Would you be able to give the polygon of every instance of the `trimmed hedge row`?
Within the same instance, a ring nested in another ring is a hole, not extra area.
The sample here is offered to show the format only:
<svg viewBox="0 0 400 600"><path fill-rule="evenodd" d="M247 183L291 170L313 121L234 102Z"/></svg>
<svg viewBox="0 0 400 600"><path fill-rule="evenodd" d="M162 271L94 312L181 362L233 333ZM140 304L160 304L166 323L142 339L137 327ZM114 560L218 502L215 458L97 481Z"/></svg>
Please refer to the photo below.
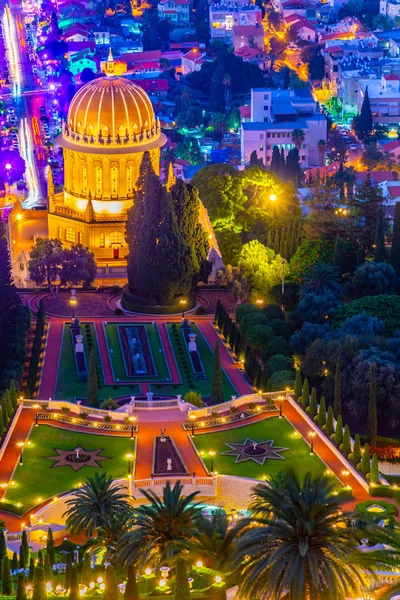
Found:
<svg viewBox="0 0 400 600"><path fill-rule="evenodd" d="M34 340L33 342L31 356L26 384L25 393L25 398L33 398L34 396L38 374L38 368L42 346L42 339L44 334L46 321L45 318L45 313L43 304L43 300L40 300L37 320L36 324Z"/></svg>

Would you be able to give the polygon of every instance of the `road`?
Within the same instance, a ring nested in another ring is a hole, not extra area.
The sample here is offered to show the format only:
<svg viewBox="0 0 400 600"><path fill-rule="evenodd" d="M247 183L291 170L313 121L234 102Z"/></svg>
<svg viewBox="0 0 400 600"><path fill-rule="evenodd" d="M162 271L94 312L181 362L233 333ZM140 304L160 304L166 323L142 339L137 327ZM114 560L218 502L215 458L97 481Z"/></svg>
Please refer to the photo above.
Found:
<svg viewBox="0 0 400 600"><path fill-rule="evenodd" d="M10 79L12 83L12 94L19 123L19 147L21 155L26 164L25 178L28 192L23 204L25 208L45 208L47 192L47 171L46 160L39 126L40 112L40 107L44 105L47 91L40 88L35 81L29 59L25 33L24 20L20 0L11 0L11 4L6 6L3 16L3 24L10 74Z"/></svg>

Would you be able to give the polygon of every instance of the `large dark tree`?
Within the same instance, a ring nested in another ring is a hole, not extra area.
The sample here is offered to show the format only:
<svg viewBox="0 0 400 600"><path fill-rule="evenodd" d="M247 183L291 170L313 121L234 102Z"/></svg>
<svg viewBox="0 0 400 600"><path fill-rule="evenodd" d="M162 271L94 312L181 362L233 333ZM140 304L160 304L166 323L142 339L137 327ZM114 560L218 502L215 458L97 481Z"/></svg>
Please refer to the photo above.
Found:
<svg viewBox="0 0 400 600"><path fill-rule="evenodd" d="M363 102L360 113L356 122L356 130L359 137L364 137L368 136L371 132L373 127L373 120L368 91L368 86L366 86Z"/></svg>
<svg viewBox="0 0 400 600"><path fill-rule="evenodd" d="M400 275L400 202L397 202L395 206L394 217L393 236L391 249L390 262L393 267L398 275Z"/></svg>
<svg viewBox="0 0 400 600"><path fill-rule="evenodd" d="M12 313L12 310L19 302L15 286L14 285L11 273L11 267L10 254L9 254L4 221L0 220L0 355L4 357L3 351L6 333L9 326Z"/></svg>
<svg viewBox="0 0 400 600"><path fill-rule="evenodd" d="M385 246L384 223L384 214L383 209L381 206L378 210L378 213L376 225L375 241L374 256L374 261L378 263L384 262L385 258Z"/></svg>
<svg viewBox="0 0 400 600"><path fill-rule="evenodd" d="M352 234L361 246L364 252L371 254L375 238L379 209L383 204L383 197L380 188L372 183L370 173L368 172L364 183L357 190L353 198L348 198L348 203L351 208L349 220L349 226L351 226Z"/></svg>

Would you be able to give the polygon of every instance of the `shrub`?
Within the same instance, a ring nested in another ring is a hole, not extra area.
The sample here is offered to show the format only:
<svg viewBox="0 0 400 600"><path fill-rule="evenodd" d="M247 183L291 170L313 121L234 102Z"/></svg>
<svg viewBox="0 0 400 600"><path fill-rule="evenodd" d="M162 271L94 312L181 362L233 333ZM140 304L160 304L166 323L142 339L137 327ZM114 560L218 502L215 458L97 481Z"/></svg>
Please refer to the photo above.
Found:
<svg viewBox="0 0 400 600"><path fill-rule="evenodd" d="M235 316L236 322L240 324L244 316L248 314L256 312L260 313L261 309L255 304L248 303L244 303L239 306L236 310Z"/></svg>
<svg viewBox="0 0 400 600"><path fill-rule="evenodd" d="M61 413L66 414L64 415L68 415L71 411L71 409L69 407L65 406L64 405L61 409Z"/></svg>
<svg viewBox="0 0 400 600"><path fill-rule="evenodd" d="M108 423L112 422L112 417L109 415L105 415L104 418L104 422Z"/></svg>
<svg viewBox="0 0 400 600"><path fill-rule="evenodd" d="M269 381L272 387L272 391L279 391L284 389L287 387L292 388L294 384L295 375L293 371L285 370L275 372L270 378Z"/></svg>
<svg viewBox="0 0 400 600"><path fill-rule="evenodd" d="M396 272L392 266L382 262L378 263L366 261L357 269L353 277L352 282L355 294L359 298L366 296L375 296L385 294L393 294L396 292L397 278Z"/></svg>
<svg viewBox="0 0 400 600"><path fill-rule="evenodd" d="M342 417L340 414L337 419L334 441L339 446L343 441L343 432Z"/></svg>
<svg viewBox="0 0 400 600"><path fill-rule="evenodd" d="M262 313L258 312L256 313L251 313L244 316L240 324L240 330L242 334L246 336L247 332L252 326L263 325L268 325L268 320Z"/></svg>
<svg viewBox="0 0 400 600"><path fill-rule="evenodd" d="M280 319L273 319L268 321L268 326L272 329L275 336L279 337L283 337L286 339L290 338L291 330L292 329L289 324L284 321Z"/></svg>
<svg viewBox="0 0 400 600"><path fill-rule="evenodd" d="M206 308L203 306L199 306L201 307L198 307L195 314L198 315L204 315L206 312Z"/></svg>
<svg viewBox="0 0 400 600"><path fill-rule="evenodd" d="M235 413L236 415L238 411L238 407L234 406L231 406L229 410L230 413L234 415Z"/></svg>
<svg viewBox="0 0 400 600"><path fill-rule="evenodd" d="M276 354L266 361L264 365L268 378L272 376L275 372L284 370L291 371L293 370L293 360L291 357L279 354Z"/></svg>
<svg viewBox="0 0 400 600"><path fill-rule="evenodd" d="M336 313L334 321L334 325L339 326L348 318L358 315L364 311L369 315L377 318L385 324L385 331L386 335L390 335L395 330L400 329L400 296L394 295L383 295L377 296L367 296L353 301L346 305L339 308Z"/></svg>
<svg viewBox="0 0 400 600"><path fill-rule="evenodd" d="M82 420L84 420L88 418L89 414L88 412L81 412L79 416Z"/></svg>
<svg viewBox="0 0 400 600"><path fill-rule="evenodd" d="M363 474L366 475L370 472L370 462L369 445L365 443L363 450L360 469Z"/></svg>
<svg viewBox="0 0 400 600"><path fill-rule="evenodd" d="M202 399L201 394L194 391L190 391L185 394L184 398L185 402L187 402L196 406L200 408L204 405Z"/></svg>
<svg viewBox="0 0 400 600"><path fill-rule="evenodd" d="M348 426L347 423L344 429L342 446L341 450L346 456L350 454L351 450L350 431Z"/></svg>
<svg viewBox="0 0 400 600"><path fill-rule="evenodd" d="M246 337L246 341L249 346L253 348L261 350L264 346L270 339L274 337L274 333L272 329L268 326L264 324L258 324L250 327L247 332Z"/></svg>
<svg viewBox="0 0 400 600"><path fill-rule="evenodd" d="M318 425L322 428L326 423L326 403L325 398L326 397L322 396L320 402L318 413L318 421L317 419Z"/></svg>
<svg viewBox="0 0 400 600"><path fill-rule="evenodd" d="M275 355L280 354L278 355L292 356L292 350L289 342L282 337L273 337L264 347L262 351L262 359L264 363L270 358Z"/></svg>
<svg viewBox="0 0 400 600"><path fill-rule="evenodd" d="M285 316L284 313L279 305L275 304L269 304L262 309L263 314L270 320L278 319L285 320Z"/></svg>
<svg viewBox="0 0 400 600"><path fill-rule="evenodd" d="M105 400L104 400L100 406L101 409L106 410L115 410L117 409L119 405L116 403L112 397L110 397Z"/></svg>
<svg viewBox="0 0 400 600"><path fill-rule="evenodd" d="M375 484L379 483L379 477L378 460L377 456L374 452L372 459L370 470L370 482L371 484Z"/></svg>

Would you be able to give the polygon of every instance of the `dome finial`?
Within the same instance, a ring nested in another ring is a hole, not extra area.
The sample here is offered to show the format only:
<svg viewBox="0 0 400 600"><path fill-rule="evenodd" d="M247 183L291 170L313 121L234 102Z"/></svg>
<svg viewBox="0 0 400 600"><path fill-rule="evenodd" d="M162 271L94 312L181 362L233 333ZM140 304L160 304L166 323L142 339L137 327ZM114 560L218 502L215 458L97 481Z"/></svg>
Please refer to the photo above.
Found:
<svg viewBox="0 0 400 600"><path fill-rule="evenodd" d="M112 52L112 48L110 47L106 65L106 71L105 69L106 75L114 75L115 73L115 65L113 56Z"/></svg>

